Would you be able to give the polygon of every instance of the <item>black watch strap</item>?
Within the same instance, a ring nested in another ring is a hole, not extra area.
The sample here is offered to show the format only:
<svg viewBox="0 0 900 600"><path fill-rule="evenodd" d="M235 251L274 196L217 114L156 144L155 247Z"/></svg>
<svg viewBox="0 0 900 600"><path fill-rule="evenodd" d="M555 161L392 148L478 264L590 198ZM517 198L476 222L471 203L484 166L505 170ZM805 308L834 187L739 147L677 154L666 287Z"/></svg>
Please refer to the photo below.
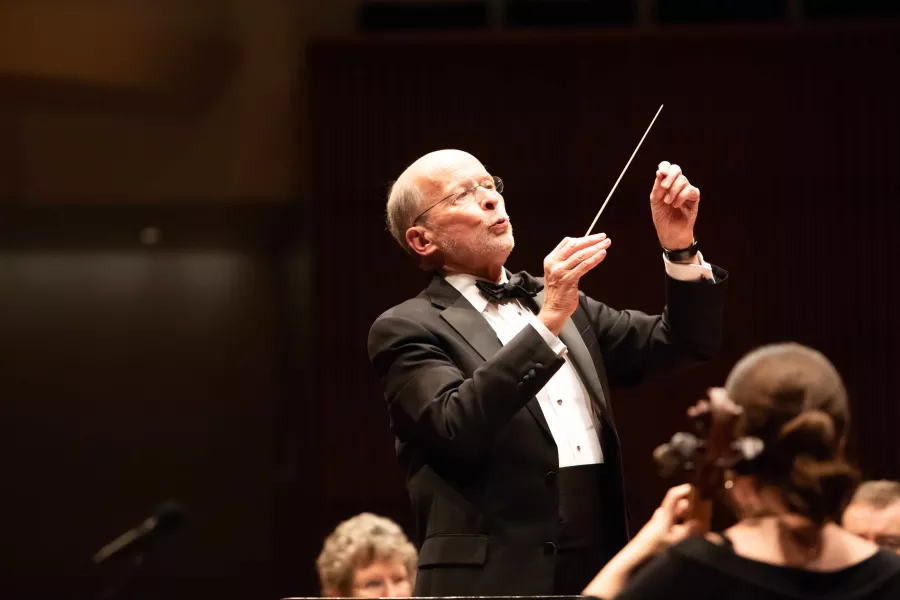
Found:
<svg viewBox="0 0 900 600"><path fill-rule="evenodd" d="M685 262L694 258L697 254L699 250L699 246L698 242L695 238L689 247L681 249L671 250L663 247L664 253L666 257L669 261L674 263L679 262Z"/></svg>

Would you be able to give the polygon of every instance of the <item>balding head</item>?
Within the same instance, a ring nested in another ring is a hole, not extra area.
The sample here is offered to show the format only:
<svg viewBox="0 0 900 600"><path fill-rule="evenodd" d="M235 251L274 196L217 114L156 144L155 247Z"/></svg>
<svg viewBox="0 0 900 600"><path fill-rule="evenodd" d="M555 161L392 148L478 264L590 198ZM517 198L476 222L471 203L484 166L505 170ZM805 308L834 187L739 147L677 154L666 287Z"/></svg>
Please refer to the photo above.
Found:
<svg viewBox="0 0 900 600"><path fill-rule="evenodd" d="M448 271L469 273L494 279L502 272L502 266L513 246L512 229L505 211L505 205L494 180L481 162L469 153L458 150L439 150L422 156L403 171L391 188L387 204L387 222L390 233L401 246L409 252L419 256L425 268L442 268Z"/></svg>
<svg viewBox="0 0 900 600"><path fill-rule="evenodd" d="M480 164L474 156L461 150L446 149L431 152L419 158L404 170L391 187L387 203L387 222L389 231L396 241L408 252L412 252L406 238L406 232L418 215L434 202L439 201L438 195L442 192L442 184L447 176L453 172L455 164L473 162Z"/></svg>

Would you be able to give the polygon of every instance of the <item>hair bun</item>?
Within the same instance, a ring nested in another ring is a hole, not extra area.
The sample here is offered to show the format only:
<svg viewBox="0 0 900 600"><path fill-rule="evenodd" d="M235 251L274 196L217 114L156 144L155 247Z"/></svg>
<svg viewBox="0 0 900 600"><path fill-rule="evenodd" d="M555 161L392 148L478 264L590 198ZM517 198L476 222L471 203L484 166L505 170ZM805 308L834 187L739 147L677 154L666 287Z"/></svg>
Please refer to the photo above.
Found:
<svg viewBox="0 0 900 600"><path fill-rule="evenodd" d="M805 515L815 523L820 524L829 519L838 520L841 512L849 499L858 479L857 471L839 456L838 441L834 419L828 414L819 410L808 410L802 412L781 427L779 438L780 453L791 465L785 492L786 503L792 511Z"/></svg>
<svg viewBox="0 0 900 600"><path fill-rule="evenodd" d="M816 524L820 524L829 519L838 521L858 482L858 471L840 458L822 461L804 456L799 456L793 460L793 467L784 490L784 498L790 510L806 516Z"/></svg>
<svg viewBox="0 0 900 600"><path fill-rule="evenodd" d="M833 418L828 414L820 410L808 410L800 413L782 426L779 435L779 444L786 457L808 456L820 461L831 459L837 454L836 428Z"/></svg>

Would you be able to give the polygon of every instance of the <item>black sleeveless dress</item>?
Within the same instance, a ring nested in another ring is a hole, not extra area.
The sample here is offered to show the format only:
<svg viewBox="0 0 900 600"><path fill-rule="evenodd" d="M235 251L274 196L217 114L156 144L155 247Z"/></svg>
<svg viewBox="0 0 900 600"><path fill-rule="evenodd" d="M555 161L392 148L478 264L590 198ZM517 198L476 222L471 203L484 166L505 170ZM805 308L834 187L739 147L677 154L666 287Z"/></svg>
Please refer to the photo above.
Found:
<svg viewBox="0 0 900 600"><path fill-rule="evenodd" d="M900 556L884 549L858 564L836 571L823 572L774 565L747 559L736 554L730 541L724 535L725 544L718 545L701 537L688 539L672 547L646 565L634 578L617 598L624 600L674 598L697 599L766 600L900 600Z"/></svg>

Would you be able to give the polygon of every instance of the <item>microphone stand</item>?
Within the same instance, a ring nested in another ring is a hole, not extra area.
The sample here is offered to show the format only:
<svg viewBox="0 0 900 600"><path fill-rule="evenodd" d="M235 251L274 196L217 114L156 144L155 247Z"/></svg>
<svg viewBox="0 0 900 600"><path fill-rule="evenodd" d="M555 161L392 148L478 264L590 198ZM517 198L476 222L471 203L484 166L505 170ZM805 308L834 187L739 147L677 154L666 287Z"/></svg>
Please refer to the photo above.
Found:
<svg viewBox="0 0 900 600"><path fill-rule="evenodd" d="M146 519L138 526L129 530L104 546L92 556L93 569L91 580L91 593L86 596L89 600L117 600L121 598L135 599L139 593L135 586L155 554L160 543L185 523L185 514L179 506L172 502L166 502L151 516Z"/></svg>

